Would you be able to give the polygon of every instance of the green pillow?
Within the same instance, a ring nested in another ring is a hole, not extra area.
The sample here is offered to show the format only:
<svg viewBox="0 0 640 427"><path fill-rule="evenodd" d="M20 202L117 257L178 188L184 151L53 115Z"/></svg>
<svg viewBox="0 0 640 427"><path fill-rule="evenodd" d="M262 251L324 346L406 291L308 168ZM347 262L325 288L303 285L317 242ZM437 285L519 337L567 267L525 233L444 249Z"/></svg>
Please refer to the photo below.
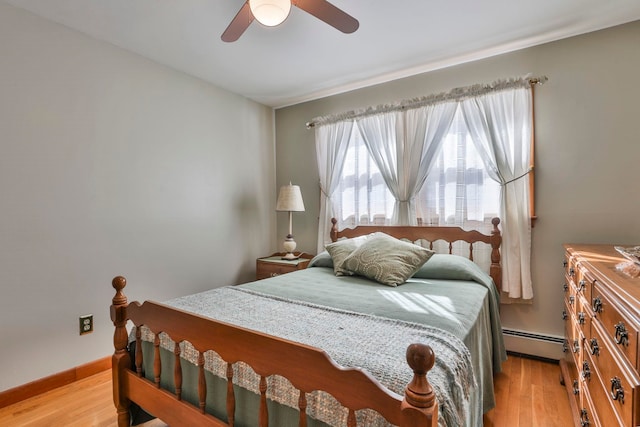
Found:
<svg viewBox="0 0 640 427"><path fill-rule="evenodd" d="M417 278L432 279L457 280L463 280L474 281L477 274L480 269L475 263L464 257L451 254L434 254L430 261L421 267L414 273L413 277Z"/></svg>
<svg viewBox="0 0 640 427"><path fill-rule="evenodd" d="M397 286L403 283L415 273L435 252L411 243L396 239L384 233L379 232L372 235L344 259L340 268L376 281L389 286Z"/></svg>
<svg viewBox="0 0 640 427"><path fill-rule="evenodd" d="M339 240L325 246L325 248L330 255L333 262L334 272L336 276L349 275L353 275L353 273L341 267L345 259L357 248L373 234L369 235L361 236L355 238Z"/></svg>
<svg viewBox="0 0 640 427"><path fill-rule="evenodd" d="M334 268L333 260L327 251L323 251L312 258L307 268L316 267L323 267Z"/></svg>
<svg viewBox="0 0 640 427"><path fill-rule="evenodd" d="M455 280L474 281L481 284L490 289L495 289L495 285L492 278L479 266L467 258L461 256L450 254L434 254L430 259L428 263L426 263L415 272L413 276L415 278L445 280Z"/></svg>

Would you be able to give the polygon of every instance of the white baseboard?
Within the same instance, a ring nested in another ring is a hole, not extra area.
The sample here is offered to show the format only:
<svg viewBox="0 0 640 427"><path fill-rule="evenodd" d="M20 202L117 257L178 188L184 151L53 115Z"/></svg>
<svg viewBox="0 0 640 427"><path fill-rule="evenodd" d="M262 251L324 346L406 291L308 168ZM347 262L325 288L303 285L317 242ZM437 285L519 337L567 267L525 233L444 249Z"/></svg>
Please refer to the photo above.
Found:
<svg viewBox="0 0 640 427"><path fill-rule="evenodd" d="M503 329L504 340L507 351L511 352L524 354L554 360L559 360L564 357L563 348L564 337L536 334L528 332L509 329Z"/></svg>

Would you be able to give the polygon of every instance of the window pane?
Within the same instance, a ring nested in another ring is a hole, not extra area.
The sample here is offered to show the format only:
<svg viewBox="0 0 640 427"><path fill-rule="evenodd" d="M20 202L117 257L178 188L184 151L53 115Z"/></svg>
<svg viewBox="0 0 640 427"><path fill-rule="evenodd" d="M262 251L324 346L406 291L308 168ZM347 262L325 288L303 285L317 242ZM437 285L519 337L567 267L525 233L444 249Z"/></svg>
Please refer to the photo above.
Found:
<svg viewBox="0 0 640 427"><path fill-rule="evenodd" d="M337 194L334 198L334 214L339 221L339 227L351 227L361 224L388 224L392 215L395 200L387 187L379 170L371 158L367 149L358 132L354 131L343 170Z"/></svg>
<svg viewBox="0 0 640 427"><path fill-rule="evenodd" d="M499 184L490 178L467 130L462 115L458 112L434 165L416 200L416 214L423 225L453 225L468 229L475 229L488 234L492 229L491 218L498 216L500 188ZM490 249L485 245L474 245L474 258L479 264L488 266L490 262ZM465 256L469 256L469 245L463 242L454 243L453 252ZM448 247L436 247L437 251L448 251Z"/></svg>

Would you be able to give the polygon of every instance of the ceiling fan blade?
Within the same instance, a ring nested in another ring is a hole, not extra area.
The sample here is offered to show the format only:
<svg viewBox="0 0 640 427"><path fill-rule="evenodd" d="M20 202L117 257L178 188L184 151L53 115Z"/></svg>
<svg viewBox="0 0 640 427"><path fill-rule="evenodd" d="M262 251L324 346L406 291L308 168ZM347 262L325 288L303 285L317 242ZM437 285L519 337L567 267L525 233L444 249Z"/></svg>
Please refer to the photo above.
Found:
<svg viewBox="0 0 640 427"><path fill-rule="evenodd" d="M239 38L249 26L254 19L254 17L250 9L249 3L250 2L246 1L229 25L224 32L221 37L222 40L226 42L233 42L239 39Z"/></svg>
<svg viewBox="0 0 640 427"><path fill-rule="evenodd" d="M292 4L323 21L341 31L345 33L353 33L359 28L359 22L354 18L332 4L325 0L292 0Z"/></svg>

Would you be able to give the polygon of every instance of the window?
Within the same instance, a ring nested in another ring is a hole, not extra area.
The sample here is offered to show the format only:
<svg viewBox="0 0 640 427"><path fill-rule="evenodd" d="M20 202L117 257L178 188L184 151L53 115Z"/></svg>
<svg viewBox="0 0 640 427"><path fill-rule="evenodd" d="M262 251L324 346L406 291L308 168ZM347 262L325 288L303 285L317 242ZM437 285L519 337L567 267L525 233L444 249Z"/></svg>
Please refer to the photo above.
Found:
<svg viewBox="0 0 640 427"><path fill-rule="evenodd" d="M403 224L454 225L487 233L492 230L491 218L499 216L503 233L502 260L507 267L503 272L501 289L509 298L527 300L533 297L530 268L532 220L535 216L533 202L533 85L547 79L520 78L453 90L448 94L407 101L394 106L385 105L357 112L343 113L337 117L321 118L324 123L315 131L322 190L318 245L320 251L327 240L330 217L337 217L339 228L372 223L389 224L393 221Z"/></svg>
<svg viewBox="0 0 640 427"><path fill-rule="evenodd" d="M352 228L357 225L380 224L388 224L393 212L395 200L385 183L380 171L371 157L364 142L360 136L359 131L354 127L347 151L344 165L334 204L335 214L339 221L340 228Z"/></svg>
<svg viewBox="0 0 640 427"><path fill-rule="evenodd" d="M416 199L416 212L419 223L426 225L454 225L469 229L477 229L488 233L491 229L491 219L499 215L500 185L490 178L469 134L460 111L457 111L450 129L444 140L436 161Z"/></svg>
<svg viewBox="0 0 640 427"><path fill-rule="evenodd" d="M500 189L499 184L490 178L466 128L462 114L458 111L443 144L436 161L415 201L417 219L419 224L428 225L456 225L470 229L491 230L491 218L498 216ZM388 189L378 168L372 159L357 129L354 125L337 191L334 197L334 212L341 228L370 224L390 225L395 199Z"/></svg>
<svg viewBox="0 0 640 427"><path fill-rule="evenodd" d="M451 126L428 176L415 201L417 223L421 225L444 226L459 226L466 229L475 229L488 234L492 229L491 219L499 215L500 185L489 177L464 122L461 112L457 111ZM358 225L391 225L395 199L387 187L380 171L373 160L356 126L353 127L338 188L334 197L334 213L339 221L339 228L352 228ZM490 262L490 248L486 245L474 245L474 256L478 264L488 269ZM453 253L468 257L468 244L464 242L455 242L452 249ZM434 242L436 251L441 253L448 252L448 245L442 242Z"/></svg>

